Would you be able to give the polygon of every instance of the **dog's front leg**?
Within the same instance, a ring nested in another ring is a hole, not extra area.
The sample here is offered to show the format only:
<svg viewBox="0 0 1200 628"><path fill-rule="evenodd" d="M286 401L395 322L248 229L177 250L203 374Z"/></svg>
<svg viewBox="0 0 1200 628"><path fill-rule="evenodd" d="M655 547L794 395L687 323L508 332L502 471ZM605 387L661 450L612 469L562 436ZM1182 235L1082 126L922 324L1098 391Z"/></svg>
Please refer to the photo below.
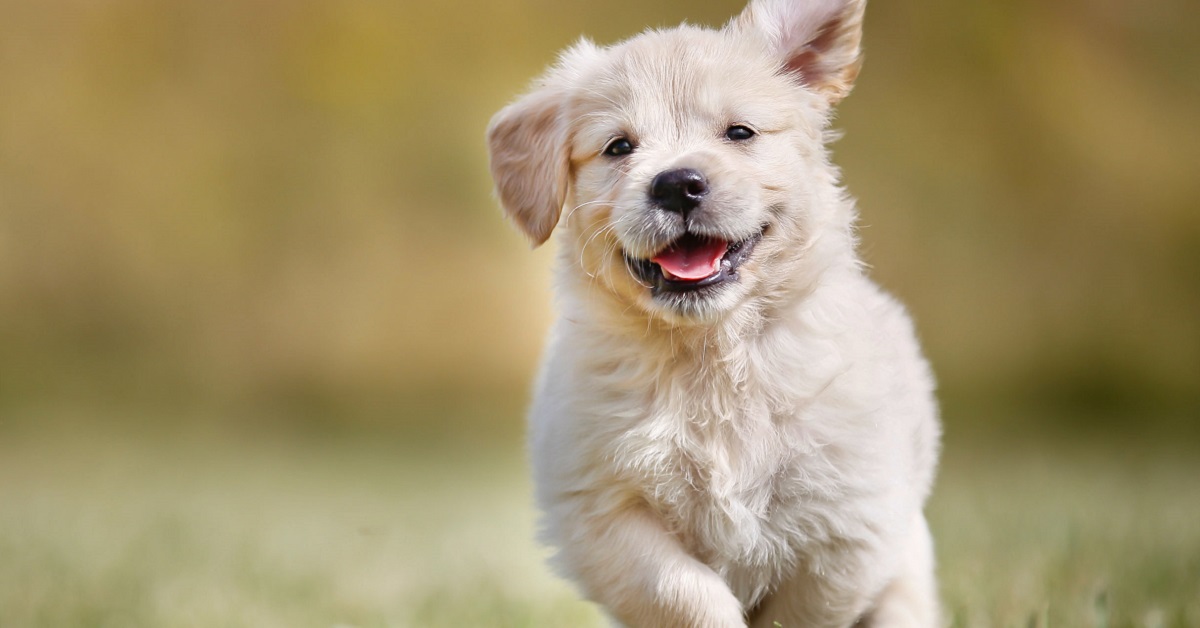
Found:
<svg viewBox="0 0 1200 628"><path fill-rule="evenodd" d="M562 539L560 559L565 567L583 587L589 598L605 607L618 622L631 628L744 628L746 624L740 603L723 580L711 569L687 553L677 539L667 531L660 520L644 506L637 505L599 514L592 508L580 508L560 520Z"/></svg>
<svg viewBox="0 0 1200 628"><path fill-rule="evenodd" d="M934 561L932 541L926 520L922 514L918 513L904 546L899 572L879 596L872 611L860 624L867 628L931 628L940 624L940 611L934 574Z"/></svg>
<svg viewBox="0 0 1200 628"><path fill-rule="evenodd" d="M881 556L865 547L834 543L826 546L806 548L810 554L824 554L825 568L815 568L806 562L798 565L792 574L773 591L753 613L751 628L859 628L858 621L869 608L873 595L883 587L883 579L877 574Z"/></svg>
<svg viewBox="0 0 1200 628"><path fill-rule="evenodd" d="M924 516L919 511L913 515L912 525L874 546L843 544L812 550L824 553L831 568L814 570L803 565L769 597L753 614L752 628L795 628L933 628L940 624L933 560L932 542ZM882 565L894 565L881 571Z"/></svg>

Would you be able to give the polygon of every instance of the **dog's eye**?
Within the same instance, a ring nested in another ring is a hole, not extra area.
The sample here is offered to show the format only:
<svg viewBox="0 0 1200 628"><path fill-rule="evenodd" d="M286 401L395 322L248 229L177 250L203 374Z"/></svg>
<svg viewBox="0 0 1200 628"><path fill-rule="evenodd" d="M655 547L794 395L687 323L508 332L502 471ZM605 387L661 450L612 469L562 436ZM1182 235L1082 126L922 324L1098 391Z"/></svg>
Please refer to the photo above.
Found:
<svg viewBox="0 0 1200 628"><path fill-rule="evenodd" d="M614 157L624 156L633 152L634 146L631 141L623 137L617 137L610 141L603 150L603 155Z"/></svg>
<svg viewBox="0 0 1200 628"><path fill-rule="evenodd" d="M744 141L749 139L756 135L755 131L744 125L733 125L726 130L725 135L729 140L736 141Z"/></svg>

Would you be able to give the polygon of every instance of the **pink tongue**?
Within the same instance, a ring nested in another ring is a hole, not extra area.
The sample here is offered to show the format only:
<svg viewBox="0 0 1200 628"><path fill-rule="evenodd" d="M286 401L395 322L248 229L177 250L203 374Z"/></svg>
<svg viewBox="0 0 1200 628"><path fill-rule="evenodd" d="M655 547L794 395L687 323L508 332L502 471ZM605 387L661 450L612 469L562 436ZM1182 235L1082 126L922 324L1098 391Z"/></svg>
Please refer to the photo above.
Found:
<svg viewBox="0 0 1200 628"><path fill-rule="evenodd" d="M698 280L713 275L718 271L720 261L727 251L727 242L720 240L691 240L677 244L659 254L650 260L659 265L669 279Z"/></svg>

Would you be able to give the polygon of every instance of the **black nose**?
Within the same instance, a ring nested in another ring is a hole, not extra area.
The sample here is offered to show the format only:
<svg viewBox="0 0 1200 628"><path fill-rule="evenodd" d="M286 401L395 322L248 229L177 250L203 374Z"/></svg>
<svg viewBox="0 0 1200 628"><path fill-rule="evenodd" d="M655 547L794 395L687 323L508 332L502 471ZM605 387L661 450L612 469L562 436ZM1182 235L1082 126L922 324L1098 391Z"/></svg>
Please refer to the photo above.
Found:
<svg viewBox="0 0 1200 628"><path fill-rule="evenodd" d="M704 196L708 194L709 189L706 178L699 171L688 168L684 168L661 172L652 180L649 191L650 200L663 209L685 216L700 203Z"/></svg>

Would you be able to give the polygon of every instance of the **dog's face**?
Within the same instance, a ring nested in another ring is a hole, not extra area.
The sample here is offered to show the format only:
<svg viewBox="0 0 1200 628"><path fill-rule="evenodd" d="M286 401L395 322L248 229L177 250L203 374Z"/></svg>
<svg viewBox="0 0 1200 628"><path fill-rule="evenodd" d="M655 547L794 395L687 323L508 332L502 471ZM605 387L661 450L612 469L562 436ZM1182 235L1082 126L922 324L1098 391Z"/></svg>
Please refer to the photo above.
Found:
<svg viewBox="0 0 1200 628"><path fill-rule="evenodd" d="M763 0L752 3L741 16L720 32L685 26L666 31L651 31L604 50L584 41L567 51L531 94L497 114L489 131L492 167L501 202L520 227L538 244L546 240L564 212L564 259L578 276L626 302L673 323L684 324L717 320L749 302L777 297L804 266L823 263L810 258L813 242L834 225L847 225L848 220L822 214L840 206L835 170L828 164L823 143L830 107L848 91L856 72L863 2L856 0Z"/></svg>

